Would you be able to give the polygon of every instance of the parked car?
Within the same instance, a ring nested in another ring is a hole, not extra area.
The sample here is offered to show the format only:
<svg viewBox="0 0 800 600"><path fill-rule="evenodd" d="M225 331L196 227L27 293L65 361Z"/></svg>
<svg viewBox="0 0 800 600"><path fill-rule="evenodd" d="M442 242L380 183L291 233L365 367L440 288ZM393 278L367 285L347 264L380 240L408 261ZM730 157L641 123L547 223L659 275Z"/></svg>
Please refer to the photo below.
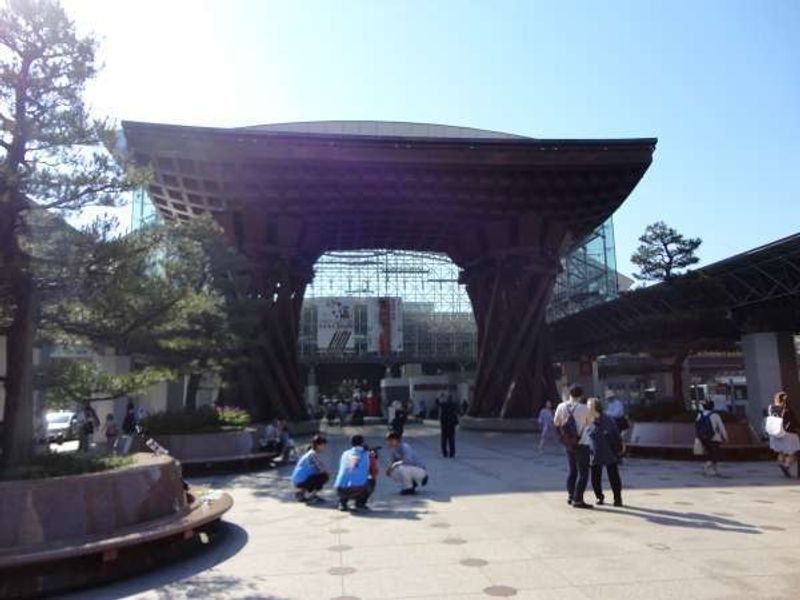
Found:
<svg viewBox="0 0 800 600"><path fill-rule="evenodd" d="M76 412L71 411L59 411L46 413L47 429L47 438L48 442L60 443L78 438L79 425Z"/></svg>

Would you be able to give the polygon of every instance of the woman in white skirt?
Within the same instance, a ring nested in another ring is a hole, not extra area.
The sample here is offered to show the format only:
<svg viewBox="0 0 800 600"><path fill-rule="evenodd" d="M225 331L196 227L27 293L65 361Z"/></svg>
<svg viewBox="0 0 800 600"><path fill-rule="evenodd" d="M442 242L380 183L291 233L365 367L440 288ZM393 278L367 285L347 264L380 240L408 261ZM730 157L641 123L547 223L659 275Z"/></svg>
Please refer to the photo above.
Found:
<svg viewBox="0 0 800 600"><path fill-rule="evenodd" d="M768 422L768 431L770 435L770 448L777 453L778 465L785 477L791 478L790 467L797 462L800 449L800 437L798 433L800 429L797 419L789 405L788 394L782 391L775 394L773 403L768 410L768 420L773 420L775 425L770 427ZM781 419L779 428L777 419Z"/></svg>

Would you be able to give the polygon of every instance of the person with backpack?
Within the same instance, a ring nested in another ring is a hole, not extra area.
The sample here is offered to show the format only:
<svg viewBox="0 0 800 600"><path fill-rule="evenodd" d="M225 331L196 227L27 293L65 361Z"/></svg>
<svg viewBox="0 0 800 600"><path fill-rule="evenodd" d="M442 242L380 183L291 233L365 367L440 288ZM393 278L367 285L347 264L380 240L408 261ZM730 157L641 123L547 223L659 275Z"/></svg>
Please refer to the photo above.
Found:
<svg viewBox="0 0 800 600"><path fill-rule="evenodd" d="M583 389L575 384L569 391L569 398L557 406L554 417L554 424L558 431L561 441L565 448L568 462L568 474L566 484L568 496L568 504L579 509L589 509L594 507L584 502L584 493L588 483L590 463L590 453L586 431L589 420L589 412L585 403Z"/></svg>
<svg viewBox="0 0 800 600"><path fill-rule="evenodd" d="M727 431L720 415L714 411L714 402L710 400L705 400L695 422L696 437L703 452L707 457L707 461L704 466L704 475L721 477L718 468L719 450L722 442L728 441Z"/></svg>
<svg viewBox="0 0 800 600"><path fill-rule="evenodd" d="M769 444L771 449L777 453L778 466L785 477L791 478L790 468L798 461L797 455L800 451L800 423L789 405L788 394L782 391L775 394L772 405L769 406L767 414L766 429L769 436Z"/></svg>
<svg viewBox="0 0 800 600"><path fill-rule="evenodd" d="M624 448L622 437L614 418L604 414L603 403L597 398L590 398L587 404L589 412L590 423L587 428L590 450L591 482L598 505L603 505L605 497L602 488L602 474L605 467L614 497L614 506L622 507L622 483L619 471L619 464Z"/></svg>

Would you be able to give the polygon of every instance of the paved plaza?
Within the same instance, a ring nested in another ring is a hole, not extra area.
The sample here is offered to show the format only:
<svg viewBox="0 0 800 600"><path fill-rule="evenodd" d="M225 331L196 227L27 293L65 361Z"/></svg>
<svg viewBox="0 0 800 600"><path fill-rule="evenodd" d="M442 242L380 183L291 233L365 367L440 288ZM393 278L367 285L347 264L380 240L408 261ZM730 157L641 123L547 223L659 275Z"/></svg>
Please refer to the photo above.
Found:
<svg viewBox="0 0 800 600"><path fill-rule="evenodd" d="M294 503L286 469L192 480L231 492L236 500L219 543L199 556L131 580L73 594L74 599L124 598L349 599L474 599L500 597L527 599L719 599L796 598L800 584L800 482L781 478L772 462L723 464L724 479L704 479L698 463L629 458L623 469L626 507L577 510L567 506L563 484L565 469L562 451L553 445L540 456L533 435L459 432L457 458L444 460L438 450L438 429L426 426L410 427L406 434L428 464L432 482L415 497L398 496L395 484L382 476L369 514L345 514L337 511L331 490L326 490L327 504L316 508ZM334 467L348 435L362 431L371 443L382 444L383 427L331 429L327 463Z"/></svg>

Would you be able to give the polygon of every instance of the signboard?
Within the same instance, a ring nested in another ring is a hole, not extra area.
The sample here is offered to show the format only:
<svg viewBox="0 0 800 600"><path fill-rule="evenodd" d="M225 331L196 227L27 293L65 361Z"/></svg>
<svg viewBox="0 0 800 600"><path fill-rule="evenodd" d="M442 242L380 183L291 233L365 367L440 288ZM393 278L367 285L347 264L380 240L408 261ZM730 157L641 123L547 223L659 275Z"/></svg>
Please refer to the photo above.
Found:
<svg viewBox="0 0 800 600"><path fill-rule="evenodd" d="M382 356L386 356L403 351L402 321L402 302L400 298L379 297L381 298L369 298L367 309L367 350L371 353L377 353Z"/></svg>
<svg viewBox="0 0 800 600"><path fill-rule="evenodd" d="M354 333L354 313L353 298L323 298L317 303L317 349L332 352L341 352L354 349L355 344Z"/></svg>

